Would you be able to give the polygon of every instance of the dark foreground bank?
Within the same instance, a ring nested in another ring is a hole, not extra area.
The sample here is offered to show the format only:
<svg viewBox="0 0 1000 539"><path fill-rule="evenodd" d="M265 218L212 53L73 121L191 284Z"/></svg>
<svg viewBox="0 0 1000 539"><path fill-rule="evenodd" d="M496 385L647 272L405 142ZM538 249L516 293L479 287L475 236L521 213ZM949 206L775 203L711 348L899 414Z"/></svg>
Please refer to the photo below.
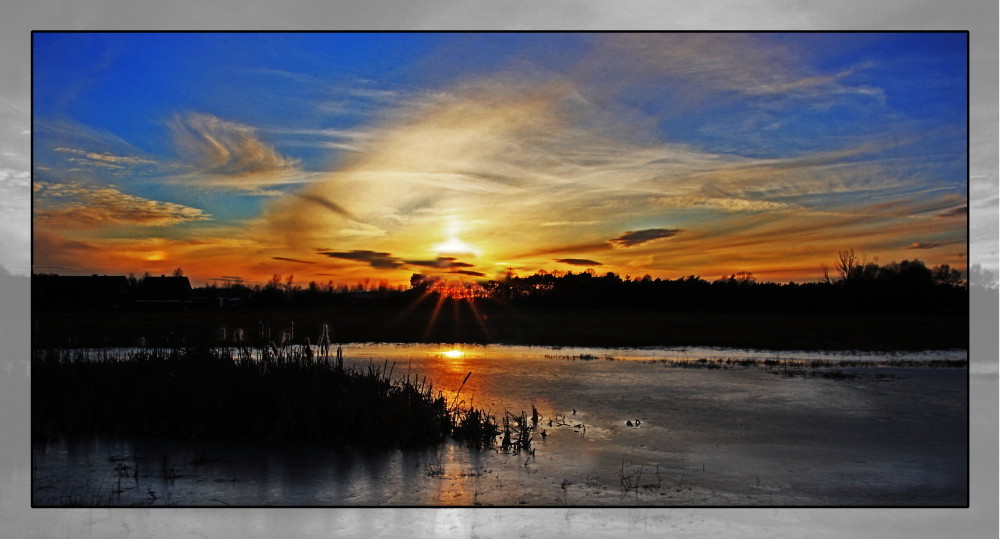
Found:
<svg viewBox="0 0 1000 539"><path fill-rule="evenodd" d="M32 363L32 432L36 440L78 435L173 437L181 439L230 438L265 440L309 440L356 447L407 448L441 443L448 436L474 447L490 447L498 433L494 418L476 409L460 409L433 390L427 380L395 377L383 366L370 365L363 369L350 369L333 363L313 361L297 347L273 350L244 348L244 353L208 349L138 350L122 356L87 359L74 353L51 350L36 353Z"/></svg>

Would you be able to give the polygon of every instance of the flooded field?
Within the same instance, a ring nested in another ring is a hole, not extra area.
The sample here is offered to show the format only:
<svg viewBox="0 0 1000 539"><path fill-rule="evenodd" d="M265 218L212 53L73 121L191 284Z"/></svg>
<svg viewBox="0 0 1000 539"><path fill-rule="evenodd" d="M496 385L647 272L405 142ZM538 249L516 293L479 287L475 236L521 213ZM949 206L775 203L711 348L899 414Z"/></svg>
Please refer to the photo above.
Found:
<svg viewBox="0 0 1000 539"><path fill-rule="evenodd" d="M532 441L533 452L473 451L452 442L426 450L366 451L328 447L321 444L218 441L76 439L33 445L32 502L36 505L281 506L964 506L967 502L968 462L967 372L964 350L896 354L859 354L691 348L679 349L600 349L503 346L352 344L343 347L346 367L383 364L398 378L424 377L447 397L502 417L507 412L541 414Z"/></svg>

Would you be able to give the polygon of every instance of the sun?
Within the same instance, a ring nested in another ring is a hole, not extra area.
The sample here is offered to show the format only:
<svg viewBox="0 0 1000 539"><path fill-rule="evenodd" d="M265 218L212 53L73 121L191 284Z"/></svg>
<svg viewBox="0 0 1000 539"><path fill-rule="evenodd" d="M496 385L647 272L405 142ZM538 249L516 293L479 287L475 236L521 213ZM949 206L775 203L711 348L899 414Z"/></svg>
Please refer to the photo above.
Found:
<svg viewBox="0 0 1000 539"><path fill-rule="evenodd" d="M442 355L448 358L453 359L457 359L462 357L466 354L461 351L456 349L446 351L442 352Z"/></svg>
<svg viewBox="0 0 1000 539"><path fill-rule="evenodd" d="M449 239L433 246L433 250L440 256L453 256L457 257L466 256L479 257L481 251L459 238L459 233L465 228L461 220L455 217L449 217L448 223L445 227L445 236Z"/></svg>
<svg viewBox="0 0 1000 539"><path fill-rule="evenodd" d="M476 251L473 247L456 237L453 237L445 242L434 245L434 250L439 254L445 255L454 254L466 254L475 253Z"/></svg>

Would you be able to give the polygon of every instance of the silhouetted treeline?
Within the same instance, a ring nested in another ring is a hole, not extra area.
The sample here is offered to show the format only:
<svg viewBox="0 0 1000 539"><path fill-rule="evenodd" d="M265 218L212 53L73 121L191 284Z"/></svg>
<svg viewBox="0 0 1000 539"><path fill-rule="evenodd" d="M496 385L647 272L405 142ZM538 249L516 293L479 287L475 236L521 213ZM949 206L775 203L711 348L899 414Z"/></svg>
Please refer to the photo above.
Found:
<svg viewBox="0 0 1000 539"><path fill-rule="evenodd" d="M880 267L870 263L867 272L857 276L810 283L788 283L758 282L750 273L738 273L710 282L694 275L672 280L655 279L648 276L639 279L623 278L611 272L599 276L590 272L558 274L538 273L525 277L515 277L488 283L489 295L520 307L555 308L601 308L682 311L848 312L884 312L901 310L946 313L966 313L968 306L968 289L951 268L928 269L921 261L905 261Z"/></svg>
<svg viewBox="0 0 1000 539"><path fill-rule="evenodd" d="M187 278L176 271L174 275L157 277L147 275L141 278L95 274L88 276L65 276L49 274L34 274L31 279L32 301L33 307L43 309L76 308L118 308L141 304L182 305L194 301L191 284Z"/></svg>
<svg viewBox="0 0 1000 539"><path fill-rule="evenodd" d="M414 273L410 288L367 282L349 286L311 282L303 286L295 282L293 276L274 276L267 284L246 285L232 282L192 289L179 269L171 276L119 277L111 276L65 277L35 274L32 283L35 308L220 308L225 309L282 307L287 308L362 304L394 308L414 304L420 297L438 292L477 301L492 300L518 308L620 310L778 312L924 312L961 314L968 312L968 288L959 271L945 265L929 268L919 260L895 262L881 266L858 259L851 251L842 251L832 276L827 268L821 282L789 283L759 282L751 273L741 272L709 282L695 275L674 279L621 277L611 272L599 275L591 271L554 274L543 271L524 277L511 274L501 279L465 285L440 287L441 279Z"/></svg>
<svg viewBox="0 0 1000 539"><path fill-rule="evenodd" d="M335 285L332 281L325 284L311 282L304 286L296 283L292 274L284 278L278 274L265 284L244 284L240 282L228 282L222 285L212 284L194 289L188 279L179 268L171 275L152 276L147 274L141 277L104 275L66 276L51 274L34 274L31 280L32 304L34 308L44 310L72 310L148 308L154 309L308 307L378 299L383 301L402 300L406 287L391 288L384 282L376 283L364 282L353 285Z"/></svg>

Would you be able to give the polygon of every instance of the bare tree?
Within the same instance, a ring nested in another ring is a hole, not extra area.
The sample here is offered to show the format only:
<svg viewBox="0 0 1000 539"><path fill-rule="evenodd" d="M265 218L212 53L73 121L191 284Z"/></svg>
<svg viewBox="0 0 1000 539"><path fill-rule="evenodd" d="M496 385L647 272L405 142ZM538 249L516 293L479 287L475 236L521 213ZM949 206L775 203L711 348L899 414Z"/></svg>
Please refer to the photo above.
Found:
<svg viewBox="0 0 1000 539"><path fill-rule="evenodd" d="M822 274L822 282L828 284L832 284L832 279L830 276L830 271L829 266L825 263L820 263L820 267Z"/></svg>
<svg viewBox="0 0 1000 539"><path fill-rule="evenodd" d="M859 257L853 249L838 250L838 259L835 268L839 276L839 280L845 282L851 282L858 279L862 274L867 263L865 256Z"/></svg>

